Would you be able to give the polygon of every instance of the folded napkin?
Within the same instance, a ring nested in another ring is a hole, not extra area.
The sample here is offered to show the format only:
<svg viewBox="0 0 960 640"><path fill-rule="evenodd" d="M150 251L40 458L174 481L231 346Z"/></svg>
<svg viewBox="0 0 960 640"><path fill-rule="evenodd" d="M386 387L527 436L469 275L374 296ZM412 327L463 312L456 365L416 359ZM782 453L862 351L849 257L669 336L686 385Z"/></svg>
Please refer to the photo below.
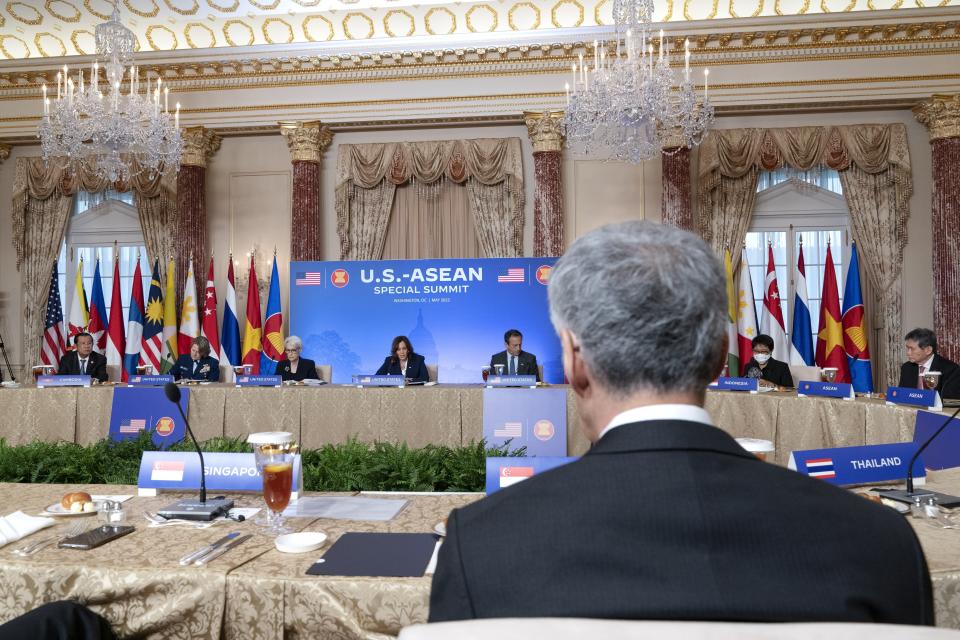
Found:
<svg viewBox="0 0 960 640"><path fill-rule="evenodd" d="M30 516L21 511L17 511L1 518L0 519L0 547L20 539L40 530L53 525L56 521L52 518Z"/></svg>

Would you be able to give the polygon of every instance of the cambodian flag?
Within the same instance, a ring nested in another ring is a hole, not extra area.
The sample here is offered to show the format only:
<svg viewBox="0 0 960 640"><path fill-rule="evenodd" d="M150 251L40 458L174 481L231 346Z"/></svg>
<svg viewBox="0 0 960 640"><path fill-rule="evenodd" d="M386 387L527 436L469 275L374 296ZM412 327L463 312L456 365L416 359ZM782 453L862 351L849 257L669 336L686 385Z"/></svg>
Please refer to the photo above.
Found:
<svg viewBox="0 0 960 640"><path fill-rule="evenodd" d="M842 316L843 340L853 386L856 392L872 392L873 388L871 360L868 345L868 334L865 322L865 312L862 295L856 243L852 243L851 256L845 284Z"/></svg>
<svg viewBox="0 0 960 640"><path fill-rule="evenodd" d="M814 366L814 347L812 337L812 323L809 309L807 285L805 277L805 270L802 241L799 247L798 262L794 277L795 285L795 295L792 330L792 338L790 354L790 364L804 366Z"/></svg>
<svg viewBox="0 0 960 640"><path fill-rule="evenodd" d="M239 326L237 316L237 309L233 260L231 255L229 262L227 289L225 299L225 305L222 325L220 358L221 370L224 374L225 381L234 381L233 366L241 365L240 337Z"/></svg>
<svg viewBox="0 0 960 640"><path fill-rule="evenodd" d="M95 269L89 312L89 318L88 331L94 339L94 348L98 353L105 354L107 341L107 328L108 320L100 270L100 262L98 258Z"/></svg>
<svg viewBox="0 0 960 640"><path fill-rule="evenodd" d="M129 310L123 367L122 380L127 381L131 375L136 375L140 358L144 325L144 306L142 280L140 263L138 258L133 279Z"/></svg>
<svg viewBox="0 0 960 640"><path fill-rule="evenodd" d="M282 315L280 302L279 279L276 257L274 255L270 286L263 330L263 338L260 368L260 372L265 375L273 375L276 369L277 362L284 358L282 327Z"/></svg>

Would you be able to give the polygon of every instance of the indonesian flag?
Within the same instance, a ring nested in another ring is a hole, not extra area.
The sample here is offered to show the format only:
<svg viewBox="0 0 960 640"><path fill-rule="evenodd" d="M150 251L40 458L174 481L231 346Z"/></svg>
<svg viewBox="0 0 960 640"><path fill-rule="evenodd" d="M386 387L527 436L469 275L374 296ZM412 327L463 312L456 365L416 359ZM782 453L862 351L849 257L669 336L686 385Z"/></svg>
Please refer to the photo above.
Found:
<svg viewBox="0 0 960 640"><path fill-rule="evenodd" d="M728 352L727 356L728 376L739 376L740 368L739 350L737 338L737 301L735 297L735 291L733 279L733 272L731 255L729 250L725 250L724 255L724 260L728 306Z"/></svg>
<svg viewBox="0 0 960 640"><path fill-rule="evenodd" d="M739 348L740 370L736 375L742 374L743 368L752 357L752 339L758 335L757 325L756 310L754 303L752 281L745 250L742 255L737 301L738 310L737 321L737 340Z"/></svg>
<svg viewBox="0 0 960 640"><path fill-rule="evenodd" d="M178 354L189 354L192 340L200 335L196 288L192 258L188 264L188 270L185 281L181 310L178 340Z"/></svg>
<svg viewBox="0 0 960 640"><path fill-rule="evenodd" d="M89 323L89 313L88 304L82 277L83 267L83 260L80 259L76 275L74 292L67 325L67 351L75 349L73 342L73 338L79 333L86 331Z"/></svg>
<svg viewBox="0 0 960 640"><path fill-rule="evenodd" d="M200 335L208 339L211 349L210 353L214 357L220 357L220 341L217 320L217 296L214 281L214 269L213 258L211 257L205 289L203 316Z"/></svg>
<svg viewBox="0 0 960 640"><path fill-rule="evenodd" d="M117 381L122 379L123 359L125 352L125 331L123 315L123 304L120 285L119 258L118 252L114 261L111 305L107 333L106 355L109 375L109 379Z"/></svg>
<svg viewBox="0 0 960 640"><path fill-rule="evenodd" d="M839 369L835 382L850 383L850 376L844 344L841 310L835 270L830 246L828 245L824 270L824 276L815 360L817 365L822 368L831 367Z"/></svg>
<svg viewBox="0 0 960 640"><path fill-rule="evenodd" d="M262 327L258 284L254 262L251 255L247 300L246 317L242 350L243 350L243 364L252 364L252 371L255 375L260 373L260 363L262 347Z"/></svg>
<svg viewBox="0 0 960 640"><path fill-rule="evenodd" d="M784 362L789 359L789 347L786 336L774 261L772 245L768 243L768 258L760 332L773 338L774 343L773 358Z"/></svg>

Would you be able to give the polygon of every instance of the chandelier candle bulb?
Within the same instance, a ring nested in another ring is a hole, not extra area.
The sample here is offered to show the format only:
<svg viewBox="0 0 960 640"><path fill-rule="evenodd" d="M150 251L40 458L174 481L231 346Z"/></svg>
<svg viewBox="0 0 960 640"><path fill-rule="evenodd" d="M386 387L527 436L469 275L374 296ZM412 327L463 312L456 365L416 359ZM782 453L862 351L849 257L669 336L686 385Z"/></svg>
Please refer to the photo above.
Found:
<svg viewBox="0 0 960 640"><path fill-rule="evenodd" d="M577 80L576 69L576 63L572 63L571 66L572 77L573 85L572 85L575 89Z"/></svg>
<svg viewBox="0 0 960 640"><path fill-rule="evenodd" d="M178 101L175 106L176 109L175 114L175 128L179 130L179 118L180 104Z"/></svg>
<svg viewBox="0 0 960 640"><path fill-rule="evenodd" d="M663 59L664 47L664 33L662 29L660 29L659 34L659 58L662 62Z"/></svg>
<svg viewBox="0 0 960 640"><path fill-rule="evenodd" d="M169 88L164 87L164 110L165 114L169 115L169 109L168 100Z"/></svg>
<svg viewBox="0 0 960 640"><path fill-rule="evenodd" d="M706 102L708 95L708 83L709 69L704 69L704 99Z"/></svg>

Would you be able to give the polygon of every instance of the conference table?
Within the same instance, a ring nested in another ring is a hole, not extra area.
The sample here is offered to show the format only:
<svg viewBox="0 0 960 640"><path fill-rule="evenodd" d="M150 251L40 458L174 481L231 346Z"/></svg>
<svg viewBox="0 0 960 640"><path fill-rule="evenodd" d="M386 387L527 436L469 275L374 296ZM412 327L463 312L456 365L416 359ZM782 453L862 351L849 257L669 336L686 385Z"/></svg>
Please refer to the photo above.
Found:
<svg viewBox="0 0 960 640"><path fill-rule="evenodd" d="M387 497L408 499L409 503L392 521L380 523L323 519L289 519L293 529L325 532L330 537L319 551L294 555L280 553L252 522L226 522L201 530L172 527L148 528L142 512L155 510L179 496L133 497L124 506L137 531L90 552L48 547L28 559L12 555L7 548L0 550L0 623L47 602L67 598L85 603L109 620L121 637L263 639L298 638L381 639L395 636L405 626L427 620L431 578L369 578L305 575L308 567L346 531L430 532L451 510L483 497L479 494L391 494ZM937 626L960 629L960 529L937 529L922 521L910 520L923 546L932 575ZM0 484L0 504L4 513L19 509L35 514L68 491L85 490L91 493L135 493L135 487ZM203 567L180 567L178 557L232 531L255 534L251 540ZM930 473L929 488L955 493L960 492L960 468ZM238 506L260 506L259 496L237 496ZM63 531L69 524L63 521L52 532ZM50 529L31 536L46 536ZM863 536L880 534L871 530Z"/></svg>
<svg viewBox="0 0 960 640"><path fill-rule="evenodd" d="M289 386L278 388L240 388L226 384L190 386L189 419L199 440L220 436L245 438L249 433L267 430L291 431L307 449L344 442L352 436L363 442L405 442L413 448L431 444L453 446L465 445L483 438L483 386L459 384L398 388L358 388L349 385ZM801 398L794 392L748 393L708 391L706 407L718 426L737 437L757 437L776 443L776 462L785 465L791 450L840 446L889 443L912 439L917 409L888 405L880 398L858 398L852 401L824 398ZM36 441L65 441L87 444L106 438L115 386L107 385L88 388L34 388L0 389L0 437L12 445ZM587 450L589 443L580 431L574 392L564 385L544 387L565 390L567 407L568 454L577 456Z"/></svg>

